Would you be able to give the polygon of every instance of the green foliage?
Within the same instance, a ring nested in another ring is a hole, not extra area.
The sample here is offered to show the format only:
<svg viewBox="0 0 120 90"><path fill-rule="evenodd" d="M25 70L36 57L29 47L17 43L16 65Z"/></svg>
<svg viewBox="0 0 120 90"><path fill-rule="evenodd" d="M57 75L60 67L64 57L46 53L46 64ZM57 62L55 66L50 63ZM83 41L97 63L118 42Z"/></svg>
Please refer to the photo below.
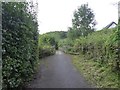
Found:
<svg viewBox="0 0 120 90"><path fill-rule="evenodd" d="M58 50L58 43L55 44L55 49Z"/></svg>
<svg viewBox="0 0 120 90"><path fill-rule="evenodd" d="M71 39L72 40L73 40L79 37L80 35L81 37L81 33L80 32L82 31L78 30L77 30L73 28L69 27L67 35L67 38Z"/></svg>
<svg viewBox="0 0 120 90"><path fill-rule="evenodd" d="M39 58L42 58L55 54L55 48L49 45L45 45L40 47L39 45Z"/></svg>
<svg viewBox="0 0 120 90"><path fill-rule="evenodd" d="M74 63L80 71L86 75L83 76L87 77L90 82L92 82L97 85L95 86L102 87L120 87L120 53L120 30L119 25L118 23L118 27L110 29L102 30L94 32L86 37L80 37L75 40L73 49L74 49L75 52L71 52L73 53L78 52L80 54L79 59L73 61L75 61ZM72 49L71 51L73 51ZM83 58L80 58L81 57ZM93 64L95 65L92 65Z"/></svg>
<svg viewBox="0 0 120 90"><path fill-rule="evenodd" d="M59 47L66 46L71 46L71 48L74 44L74 40L72 40L68 38L64 39L61 39L58 43Z"/></svg>
<svg viewBox="0 0 120 90"><path fill-rule="evenodd" d="M50 32L43 34L39 36L39 57L41 58L52 55L55 53L55 50L58 50L59 46L59 41L66 38L67 36L67 32L63 31L53 31L55 32Z"/></svg>
<svg viewBox="0 0 120 90"><path fill-rule="evenodd" d="M52 31L54 32L50 32L46 33L46 35L54 37L56 42L57 42L61 39L63 39L67 38L67 32L63 31Z"/></svg>
<svg viewBox="0 0 120 90"><path fill-rule="evenodd" d="M54 37L47 34L42 34L44 35L39 35L39 58L41 58L55 54L55 48L56 42Z"/></svg>
<svg viewBox="0 0 120 90"><path fill-rule="evenodd" d="M85 62L90 62L87 60L92 60L100 64L98 65L102 67L104 65L108 66L111 71L113 71L117 72L116 77L119 72L120 74L120 20L119 18L118 26L114 28L110 29L106 29L97 31L94 31L94 27L96 23L95 22L94 18L94 14L92 10L89 7L88 9L88 4L84 4L74 12L74 17L72 21L73 26L68 28L67 38L62 40L60 40L59 45L63 51L64 51L71 54L79 54L84 57Z"/></svg>
<svg viewBox="0 0 120 90"><path fill-rule="evenodd" d="M37 26L38 26L36 17L36 13L34 7L32 3L20 2L3 2L2 5L2 51L3 49L2 58L2 68L3 84L3 88L12 88L21 86L24 82L30 78L34 72L34 67L36 64L37 59L38 61L38 30Z"/></svg>
<svg viewBox="0 0 120 90"><path fill-rule="evenodd" d="M90 34L86 37L81 37L75 40L74 43L73 47L71 51L73 51L73 53L77 52L84 55L84 56L86 60L93 59L93 60L98 62L102 64L107 64L112 65L110 66L117 69L115 70L119 70L120 69L119 52L119 47L118 43L120 40L118 34L118 29L116 28L112 29L108 29L94 32L95 33Z"/></svg>
<svg viewBox="0 0 120 90"><path fill-rule="evenodd" d="M78 70L79 71L80 71L87 80L88 81L97 88L119 88L120 86L120 79L117 78L120 77L120 75L118 75L115 71L114 73L111 69L111 66L104 64L100 64L99 62L95 62L91 60L86 60L88 61L84 60L84 59L83 55L78 56L76 55L73 56L72 54L73 58L73 59L72 61L75 66Z"/></svg>
<svg viewBox="0 0 120 90"><path fill-rule="evenodd" d="M42 35L40 35L39 38L39 44L41 45L45 45L45 44L49 45L54 46L56 42L54 37L50 36L46 34Z"/></svg>
<svg viewBox="0 0 120 90"><path fill-rule="evenodd" d="M73 29L73 30L80 31L76 33L79 33L79 36L87 36L89 33L94 32L94 27L96 23L95 22L94 18L94 14L92 10L90 10L92 9L88 7L88 4L84 4L80 6L74 13L74 18L72 19Z"/></svg>
<svg viewBox="0 0 120 90"><path fill-rule="evenodd" d="M116 70L120 71L120 23L118 23L118 27L110 36L110 37L106 42L106 46L108 57L112 58L113 56L113 63L115 67Z"/></svg>
<svg viewBox="0 0 120 90"><path fill-rule="evenodd" d="M96 23L95 22L94 18L94 14L92 10L88 7L88 4L84 4L80 6L74 13L74 18L72 20L72 24L73 26L68 28L68 30L67 37L72 40L73 40L81 36L86 36L90 33L94 32L94 27Z"/></svg>

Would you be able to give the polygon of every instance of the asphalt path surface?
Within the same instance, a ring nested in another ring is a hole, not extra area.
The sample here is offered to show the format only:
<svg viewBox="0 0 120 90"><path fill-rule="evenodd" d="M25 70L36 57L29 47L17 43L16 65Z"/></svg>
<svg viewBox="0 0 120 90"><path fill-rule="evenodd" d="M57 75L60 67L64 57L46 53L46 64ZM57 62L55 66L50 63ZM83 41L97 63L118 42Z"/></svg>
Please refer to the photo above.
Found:
<svg viewBox="0 0 120 90"><path fill-rule="evenodd" d="M30 82L27 86L27 88L91 88L93 87L89 84L88 83L83 77L76 69L72 63L70 56L65 54L64 53L60 51L56 51L56 54L52 56L42 59L42 64L41 64L38 72L37 75L36 75L34 80Z"/></svg>

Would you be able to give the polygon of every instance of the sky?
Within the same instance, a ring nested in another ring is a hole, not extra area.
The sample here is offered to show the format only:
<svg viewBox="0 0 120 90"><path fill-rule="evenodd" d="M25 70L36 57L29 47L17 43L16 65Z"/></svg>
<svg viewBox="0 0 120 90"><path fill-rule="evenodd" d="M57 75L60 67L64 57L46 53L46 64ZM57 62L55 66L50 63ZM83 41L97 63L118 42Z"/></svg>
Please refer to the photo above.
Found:
<svg viewBox="0 0 120 90"><path fill-rule="evenodd" d="M72 26L72 22L73 14L76 9L83 4L89 3L88 4L89 6L93 11L95 15L95 20L97 21L97 25L95 26L96 30L100 30L101 29L113 21L115 21L117 24L118 16L118 8L116 4L119 0L37 0L38 4L38 15L39 33L41 34L52 31L66 31L69 29L67 28Z"/></svg>

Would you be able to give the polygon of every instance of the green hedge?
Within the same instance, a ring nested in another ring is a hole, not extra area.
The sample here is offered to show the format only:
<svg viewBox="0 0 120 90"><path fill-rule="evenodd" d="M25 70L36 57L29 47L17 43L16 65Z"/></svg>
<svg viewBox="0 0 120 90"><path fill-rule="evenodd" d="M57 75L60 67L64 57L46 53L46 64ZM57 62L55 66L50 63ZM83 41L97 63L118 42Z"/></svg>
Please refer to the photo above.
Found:
<svg viewBox="0 0 120 90"><path fill-rule="evenodd" d="M119 57L120 57L119 53L120 55L119 51L120 47L119 47L120 45L118 45L118 42L120 42L120 36L118 34L120 33L117 31L120 31L116 28L112 28L114 29L109 29L97 31L93 33L88 35L89 36L84 37L80 37L80 38L75 40L74 46L71 49L70 47L70 51L74 52L73 53L77 52L75 53L83 54L86 60L90 60L93 59L95 61L100 62L101 65L105 64L110 65L111 65L112 68L116 68L114 69L120 71L120 62Z"/></svg>
<svg viewBox="0 0 120 90"><path fill-rule="evenodd" d="M56 54L55 53L55 48L54 48L50 46L46 46L42 47L39 47L39 58L43 58L48 56Z"/></svg>
<svg viewBox="0 0 120 90"><path fill-rule="evenodd" d="M55 47L57 42L56 42L54 37L49 35L48 33L40 35L39 36L39 58L42 58L55 54Z"/></svg>
<svg viewBox="0 0 120 90"><path fill-rule="evenodd" d="M38 30L37 26L38 26L35 12L33 4L32 3L12 2L3 2L2 5L2 43L2 51L3 49L2 58L2 68L3 84L3 88L12 88L21 86L24 82L30 78L34 72L34 66L35 66L38 59ZM33 6L33 7L29 7L29 5L32 6ZM32 13L33 12L35 13Z"/></svg>

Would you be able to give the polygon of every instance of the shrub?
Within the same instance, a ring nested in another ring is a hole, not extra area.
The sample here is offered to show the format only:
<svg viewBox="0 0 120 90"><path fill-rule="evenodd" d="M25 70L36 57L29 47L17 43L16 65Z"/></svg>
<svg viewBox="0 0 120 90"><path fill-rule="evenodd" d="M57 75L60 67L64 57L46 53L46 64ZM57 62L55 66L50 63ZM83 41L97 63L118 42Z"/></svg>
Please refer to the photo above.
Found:
<svg viewBox="0 0 120 90"><path fill-rule="evenodd" d="M24 82L24 81L29 80L30 76L32 76L32 75L34 71L34 67L38 58L38 30L37 26L38 26L36 17L35 13L31 13L34 12L34 7L32 3L20 2L3 2L2 5L2 37L3 35L2 42L2 51L3 49L2 58L2 64L3 84L3 88L12 88L21 86Z"/></svg>

